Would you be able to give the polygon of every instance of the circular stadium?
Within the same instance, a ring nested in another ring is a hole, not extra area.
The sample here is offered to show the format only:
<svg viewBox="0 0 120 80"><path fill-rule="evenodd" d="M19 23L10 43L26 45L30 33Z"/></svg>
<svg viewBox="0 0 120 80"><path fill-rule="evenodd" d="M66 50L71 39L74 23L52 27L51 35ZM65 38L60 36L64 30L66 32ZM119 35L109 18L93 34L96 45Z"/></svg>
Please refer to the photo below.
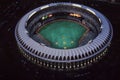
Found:
<svg viewBox="0 0 120 80"><path fill-rule="evenodd" d="M19 22L17 23L15 31L15 36L17 43L18 46L22 55L29 61L41 67L43 67L49 69L62 71L67 70L76 70L81 69L93 64L93 63L98 61L106 54L107 50L110 45L113 34L112 28L111 24L107 18L99 12L92 8L83 5L71 3L65 3L61 2L59 3L53 3L39 7L29 12L21 18Z"/></svg>

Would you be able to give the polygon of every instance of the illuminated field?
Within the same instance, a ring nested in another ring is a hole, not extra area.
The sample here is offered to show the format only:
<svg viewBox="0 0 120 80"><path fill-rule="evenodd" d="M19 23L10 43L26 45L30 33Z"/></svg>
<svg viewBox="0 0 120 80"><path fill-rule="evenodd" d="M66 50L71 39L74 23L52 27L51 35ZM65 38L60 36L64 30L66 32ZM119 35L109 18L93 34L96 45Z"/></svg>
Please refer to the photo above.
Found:
<svg viewBox="0 0 120 80"><path fill-rule="evenodd" d="M55 48L64 49L68 49L77 47L79 44L79 42L84 35L87 30L87 29L78 23L73 21L67 20L56 20L58 21L51 22L47 24L40 29L38 33L45 39L49 42L51 47Z"/></svg>

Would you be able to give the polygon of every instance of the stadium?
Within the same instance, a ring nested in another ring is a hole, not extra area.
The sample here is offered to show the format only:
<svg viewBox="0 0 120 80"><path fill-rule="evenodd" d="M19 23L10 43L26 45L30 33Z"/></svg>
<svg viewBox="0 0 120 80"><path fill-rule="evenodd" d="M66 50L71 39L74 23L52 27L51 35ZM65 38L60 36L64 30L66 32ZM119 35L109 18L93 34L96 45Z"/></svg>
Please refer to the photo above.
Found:
<svg viewBox="0 0 120 80"><path fill-rule="evenodd" d="M98 61L107 53L108 48L110 45L112 38L113 35L112 26L108 19L102 14L96 10L87 6L78 4L70 3L65 3L61 2L59 3L53 3L43 6L37 8L29 12L21 18L19 22L17 23L15 31L15 36L17 43L18 46L20 50L20 54L26 59L31 62L41 67L48 69L63 71L68 70L75 70L82 69L89 66Z"/></svg>

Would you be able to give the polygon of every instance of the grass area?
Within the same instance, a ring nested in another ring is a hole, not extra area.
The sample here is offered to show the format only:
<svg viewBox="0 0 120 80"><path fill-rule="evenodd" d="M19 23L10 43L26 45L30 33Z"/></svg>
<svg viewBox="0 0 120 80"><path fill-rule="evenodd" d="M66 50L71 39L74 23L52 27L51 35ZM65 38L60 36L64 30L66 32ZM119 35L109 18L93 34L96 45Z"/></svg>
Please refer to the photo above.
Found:
<svg viewBox="0 0 120 80"><path fill-rule="evenodd" d="M77 47L79 44L78 45L79 41L86 31L86 28L82 26L78 23L73 21L67 20L56 20L58 21L51 22L47 24L40 29L39 34L43 36L49 43L50 41L51 47L61 49L68 49Z"/></svg>

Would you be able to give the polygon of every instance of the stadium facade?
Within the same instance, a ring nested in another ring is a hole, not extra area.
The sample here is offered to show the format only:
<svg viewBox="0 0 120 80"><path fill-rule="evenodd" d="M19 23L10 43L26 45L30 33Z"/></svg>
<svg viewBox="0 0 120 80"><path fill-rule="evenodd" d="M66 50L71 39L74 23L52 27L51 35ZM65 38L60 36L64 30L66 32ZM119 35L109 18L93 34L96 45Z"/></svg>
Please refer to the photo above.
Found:
<svg viewBox="0 0 120 80"><path fill-rule="evenodd" d="M87 66L91 65L95 62L99 61L106 53L109 46L110 45L113 34L111 23L109 21L105 16L96 10L87 6L78 4L70 3L66 3L60 2L62 3L53 3L43 6L37 8L29 12L21 18L19 22L17 23L15 31L15 37L22 56L29 61L41 67L47 68L48 69L64 71L65 70L76 70L87 67Z"/></svg>

